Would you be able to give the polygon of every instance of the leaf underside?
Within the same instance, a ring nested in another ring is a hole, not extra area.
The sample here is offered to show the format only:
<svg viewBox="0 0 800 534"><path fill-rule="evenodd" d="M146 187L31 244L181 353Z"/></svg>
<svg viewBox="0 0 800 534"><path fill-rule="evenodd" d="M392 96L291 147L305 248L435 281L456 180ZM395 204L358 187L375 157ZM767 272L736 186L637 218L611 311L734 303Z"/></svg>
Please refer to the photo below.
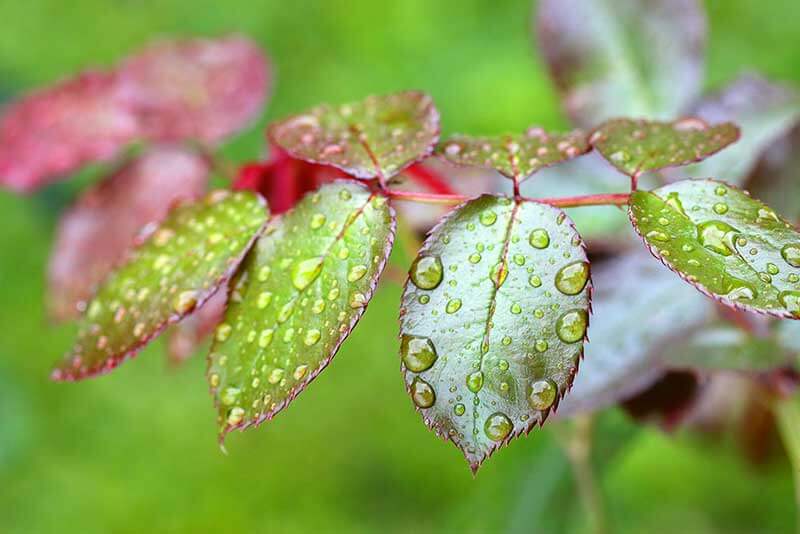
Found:
<svg viewBox="0 0 800 534"><path fill-rule="evenodd" d="M451 136L437 151L444 159L455 164L493 169L518 182L522 182L541 169L576 157L587 152L590 148L584 133L578 130L565 134L550 134L539 128L532 127L524 134L489 137L476 137L461 135Z"/></svg>
<svg viewBox="0 0 800 534"><path fill-rule="evenodd" d="M737 140L739 136L739 128L731 123L724 123L712 126L697 118L685 118L671 123L629 119L617 119L609 121L600 126L590 137L590 142L611 164L621 172L630 176L637 175L644 172L683 165L705 159Z"/></svg>
<svg viewBox="0 0 800 534"><path fill-rule="evenodd" d="M395 229L395 213L383 197L373 193L359 183L338 181L321 187L319 191L309 194L293 209L271 223L245 260L239 272L230 285L229 304L224 320L217 328L209 359L208 378L218 411L221 437L235 428L243 429L270 419L296 397L328 364L363 313L373 293L392 246Z"/></svg>
<svg viewBox="0 0 800 534"><path fill-rule="evenodd" d="M290 153L293 157L316 163L334 166L357 178L389 178L399 173L409 165L428 156L439 139L439 115L430 97L422 92L409 91L382 96L369 96L365 100L336 106L322 105L274 124L268 129L271 141Z"/></svg>
<svg viewBox="0 0 800 534"><path fill-rule="evenodd" d="M706 25L703 8L697 0L539 0L536 23L538 48L561 94L564 105L571 118L581 127L593 127L606 119L622 116L638 116L664 120L677 116L698 97L702 88Z"/></svg>
<svg viewBox="0 0 800 534"><path fill-rule="evenodd" d="M74 347L53 372L54 380L75 380L107 372L138 351L169 324L177 322L203 304L230 278L268 218L263 200L255 194L244 192L231 193L220 190L211 193L199 202L177 206L161 225L150 234L142 245L132 251L126 263L107 278L89 304L86 313L79 325L78 339Z"/></svg>
<svg viewBox="0 0 800 534"><path fill-rule="evenodd" d="M631 194L630 207L631 221L654 255L698 290L728 306L785 318L800 318L800 234L770 208L739 190L717 180L682 180L650 192L636 191Z"/></svg>
<svg viewBox="0 0 800 534"><path fill-rule="evenodd" d="M426 424L442 438L450 440L464 453L473 471L498 448L543 421L570 387L580 359L588 320L590 290L588 264L581 239L563 212L550 206L530 201L516 203L508 198L484 195L457 208L433 229L411 268L402 299L401 316L401 355L406 386Z"/></svg>
<svg viewBox="0 0 800 534"><path fill-rule="evenodd" d="M125 256L142 227L162 220L176 200L198 198L204 193L208 179L208 166L201 156L177 148L163 147L153 149L124 165L100 183L86 191L59 221L58 231L48 270L48 312L56 321L77 318L96 287Z"/></svg>

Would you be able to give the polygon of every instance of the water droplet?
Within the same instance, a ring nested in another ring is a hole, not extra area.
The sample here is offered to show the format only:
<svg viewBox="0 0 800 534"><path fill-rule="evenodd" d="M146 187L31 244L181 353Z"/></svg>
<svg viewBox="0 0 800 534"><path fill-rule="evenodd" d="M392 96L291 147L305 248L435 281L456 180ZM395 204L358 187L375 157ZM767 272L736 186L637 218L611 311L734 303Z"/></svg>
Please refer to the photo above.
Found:
<svg viewBox="0 0 800 534"><path fill-rule="evenodd" d="M589 273L589 264L583 261L579 261L567 265L558 271L555 277L555 285L558 290L566 295L575 295L581 292L587 284Z"/></svg>
<svg viewBox="0 0 800 534"><path fill-rule="evenodd" d="M766 268L767 266L767 272L771 275L776 275L779 273L779 269L775 264L771 263L767 263Z"/></svg>
<svg viewBox="0 0 800 534"><path fill-rule="evenodd" d="M507 346L511 344L512 342L512 338L509 336L504 336L501 341L501 343L505 346Z"/></svg>
<svg viewBox="0 0 800 534"><path fill-rule="evenodd" d="M232 332L232 327L226 323L222 323L217 326L215 337L218 342L223 342L227 340Z"/></svg>
<svg viewBox="0 0 800 534"><path fill-rule="evenodd" d="M513 303L511 307L510 308L511 313L515 314L519 314L523 311L522 310L521 306L517 303Z"/></svg>
<svg viewBox="0 0 800 534"><path fill-rule="evenodd" d="M236 425L242 422L244 418L245 412L244 408L238 407L233 407L228 414L227 421L229 425Z"/></svg>
<svg viewBox="0 0 800 534"><path fill-rule="evenodd" d="M677 192L670 192L667 196L665 203L674 210L681 214L682 216L687 217L685 212L681 201L680 200Z"/></svg>
<svg viewBox="0 0 800 534"><path fill-rule="evenodd" d="M528 401L531 407L536 410L546 410L552 406L556 398L558 390L557 386L554 381L547 379L540 379L531 383L530 394L529 392Z"/></svg>
<svg viewBox="0 0 800 534"><path fill-rule="evenodd" d="M429 295L423 294L418 297L418 302L421 304L427 304L430 300L430 299Z"/></svg>
<svg viewBox="0 0 800 534"><path fill-rule="evenodd" d="M697 226L697 230L698 240L702 246L712 251L724 256L730 256L734 251L733 240L738 232L735 228L724 222L712 220L702 223Z"/></svg>
<svg viewBox="0 0 800 534"><path fill-rule="evenodd" d="M295 300L290 300L281 307L278 313L276 318L279 323L283 323L293 314L295 304Z"/></svg>
<svg viewBox="0 0 800 534"><path fill-rule="evenodd" d="M257 300L257 306L259 309L263 309L267 307L271 302L273 296L272 292L268 291L263 291L265 292L260 293Z"/></svg>
<svg viewBox="0 0 800 534"><path fill-rule="evenodd" d="M268 266L264 266L260 268L258 272L257 277L260 282L265 282L269 277L271 272L271 268Z"/></svg>
<svg viewBox="0 0 800 534"><path fill-rule="evenodd" d="M542 283L541 278L537 275L533 275L529 278L529 282L531 286L536 287L540 287Z"/></svg>
<svg viewBox="0 0 800 534"><path fill-rule="evenodd" d="M481 255L477 253L474 253L469 256L469 261L474 264L479 263L482 259Z"/></svg>
<svg viewBox="0 0 800 534"><path fill-rule="evenodd" d="M326 221L325 214L317 213L312 216L310 225L312 229L318 229L324 225Z"/></svg>
<svg viewBox="0 0 800 534"><path fill-rule="evenodd" d="M430 384L418 377L415 377L411 385L411 392L413 401L419 408L429 408L435 403L436 397L435 391Z"/></svg>
<svg viewBox="0 0 800 534"><path fill-rule="evenodd" d="M318 277L322 270L324 257L315 257L295 263L292 270L291 277L294 287L299 290L303 290L307 287Z"/></svg>
<svg viewBox="0 0 800 534"><path fill-rule="evenodd" d="M341 200L346 201L350 200L352 197L351 193L348 190L344 189L340 191L338 196Z"/></svg>
<svg viewBox="0 0 800 534"><path fill-rule="evenodd" d="M466 379L466 384L469 390L473 393L478 393L482 389L484 378L482 371L476 371L469 374Z"/></svg>
<svg viewBox="0 0 800 534"><path fill-rule="evenodd" d="M496 412L488 417L484 425L484 431L487 437L492 440L498 442L503 440L510 434L513 429L513 425L509 418L504 414L500 412Z"/></svg>
<svg viewBox="0 0 800 534"><path fill-rule="evenodd" d="M537 352L541 353L545 352L548 348L548 344L546 340L542 339L537 339L535 342L534 347Z"/></svg>
<svg viewBox="0 0 800 534"><path fill-rule="evenodd" d="M412 265L410 271L410 277L412 282L418 287L422 289L434 289L441 283L443 276L443 266L439 256L418 256Z"/></svg>
<svg viewBox="0 0 800 534"><path fill-rule="evenodd" d="M450 314L452 314L456 312L460 309L462 304L461 300L456 298L457 299L452 299L447 303L446 308L446 312Z"/></svg>
<svg viewBox="0 0 800 534"><path fill-rule="evenodd" d="M367 267L363 265L354 265L350 270L347 278L350 283L355 282L361 279L365 275L367 271Z"/></svg>
<svg viewBox="0 0 800 534"><path fill-rule="evenodd" d="M521 254L515 254L513 258L514 263L519 266L523 266L524 265L526 261L525 257Z"/></svg>
<svg viewBox="0 0 800 534"><path fill-rule="evenodd" d="M464 415L465 411L465 405L462 403L457 403L454 407L453 411L456 416L460 416Z"/></svg>
<svg viewBox="0 0 800 534"><path fill-rule="evenodd" d="M757 294L754 288L748 284L741 282L736 282L737 285L733 285L729 292L725 296L732 300L752 300Z"/></svg>
<svg viewBox="0 0 800 534"><path fill-rule="evenodd" d="M298 381L302 379L306 374L308 369L308 366L303 364L296 367L293 373L293 378Z"/></svg>
<svg viewBox="0 0 800 534"><path fill-rule="evenodd" d="M313 313L318 314L324 311L326 304L324 300L320 298L320 299L315 300L313 304L311 309Z"/></svg>
<svg viewBox="0 0 800 534"><path fill-rule="evenodd" d="M438 356L435 348L432 342L429 338L403 334L401 342L401 354L402 360L406 368L413 372L419 373L428 369L433 366Z"/></svg>
<svg viewBox="0 0 800 534"><path fill-rule="evenodd" d="M796 291L784 291L779 294L779 300L786 310L790 312L795 317L800 317L800 292Z"/></svg>
<svg viewBox="0 0 800 534"><path fill-rule="evenodd" d="M342 247L337 254L338 258L343 260L348 258L350 253L348 248L346 247Z"/></svg>
<svg viewBox="0 0 800 534"><path fill-rule="evenodd" d="M507 265L505 261L500 261L499 263L495 264L490 273L490 278L496 288L500 288L506 280L508 273L508 269Z"/></svg>
<svg viewBox="0 0 800 534"><path fill-rule="evenodd" d="M715 194L719 196L724 196L727 192L727 188L721 185L720 185L715 188Z"/></svg>
<svg viewBox="0 0 800 534"><path fill-rule="evenodd" d="M719 202L721 203L715 203L712 207L713 211L717 214L722 215L728 212L728 205L725 203Z"/></svg>
<svg viewBox="0 0 800 534"><path fill-rule="evenodd" d="M800 244L787 244L782 247L781 251L781 255L784 260L788 264L793 267L800 267Z"/></svg>
<svg viewBox="0 0 800 534"><path fill-rule="evenodd" d="M306 333L304 339L304 344L307 346L311 346L315 344L320 340L321 334L320 330L316 329L309 329Z"/></svg>
<svg viewBox="0 0 800 534"><path fill-rule="evenodd" d="M588 321L587 313L583 310L575 309L566 312L558 318L556 325L556 332L559 338L566 343L574 343L583 339L586 329Z"/></svg>
<svg viewBox="0 0 800 534"><path fill-rule="evenodd" d="M660 242L666 242L670 240L669 236L665 233L661 231L657 230L652 230L647 232L645 236L648 240Z"/></svg>
<svg viewBox="0 0 800 534"><path fill-rule="evenodd" d="M183 291L173 300L173 310L177 313L183 315L188 314L196 308L197 304L197 291Z"/></svg>
<svg viewBox="0 0 800 534"><path fill-rule="evenodd" d="M328 300L332 301L338 298L340 291L338 287L334 287L328 292L327 296Z"/></svg>
<svg viewBox="0 0 800 534"><path fill-rule="evenodd" d="M351 296L350 303L350 307L355 309L367 306L368 301L366 296L363 293L357 292Z"/></svg>
<svg viewBox="0 0 800 534"><path fill-rule="evenodd" d="M505 371L509 369L509 363L506 359L503 359L499 360L497 365L500 370Z"/></svg>
<svg viewBox="0 0 800 534"><path fill-rule="evenodd" d="M542 249L547 248L550 242L550 238L548 232L542 228L531 230L529 238L529 242L531 246L538 249Z"/></svg>
<svg viewBox="0 0 800 534"><path fill-rule="evenodd" d="M497 216L495 212L490 210L486 210L481 213L479 217L480 222L485 226L490 226L494 224L497 220Z"/></svg>
<svg viewBox="0 0 800 534"><path fill-rule="evenodd" d="M209 383L212 387L216 388L219 384L220 382L220 378L219 374L215 373L211 373L209 377Z"/></svg>
<svg viewBox="0 0 800 534"><path fill-rule="evenodd" d="M265 348L271 344L274 334L274 330L269 328L261 331L258 342L259 347Z"/></svg>
<svg viewBox="0 0 800 534"><path fill-rule="evenodd" d="M223 405L230 406L236 403L240 396L241 392L240 388L234 387L226 387L222 392L220 396L220 400Z"/></svg>

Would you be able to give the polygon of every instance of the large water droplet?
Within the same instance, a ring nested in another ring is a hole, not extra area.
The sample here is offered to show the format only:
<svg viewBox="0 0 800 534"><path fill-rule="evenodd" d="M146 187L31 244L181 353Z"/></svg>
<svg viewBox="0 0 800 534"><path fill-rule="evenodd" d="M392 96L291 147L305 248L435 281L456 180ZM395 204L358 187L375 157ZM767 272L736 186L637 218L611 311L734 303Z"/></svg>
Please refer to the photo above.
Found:
<svg viewBox="0 0 800 534"><path fill-rule="evenodd" d="M784 291L779 294L779 300L786 310L790 312L795 317L800 317L800 292L796 291Z"/></svg>
<svg viewBox="0 0 800 534"><path fill-rule="evenodd" d="M486 210L481 213L479 217L480 222L485 226L490 226L494 224L497 220L497 216L495 212L490 210Z"/></svg>
<svg viewBox="0 0 800 534"><path fill-rule="evenodd" d="M548 232L542 228L531 230L529 238L529 242L531 246L538 249L542 249L547 248L550 242L550 238Z"/></svg>
<svg viewBox="0 0 800 534"><path fill-rule="evenodd" d="M506 280L508 273L508 267L506 261L501 261L495 264L490 273L490 278L493 283L495 287L500 288Z"/></svg>
<svg viewBox="0 0 800 534"><path fill-rule="evenodd" d="M800 244L787 244L782 247L781 251L781 255L786 263L793 267L800 267Z"/></svg>
<svg viewBox="0 0 800 534"><path fill-rule="evenodd" d="M403 334L401 344L401 357L406 368L413 372L419 373L428 369L433 366L438 356L435 348L432 342L429 338Z"/></svg>
<svg viewBox="0 0 800 534"><path fill-rule="evenodd" d="M422 289L434 289L441 283L443 276L443 266L439 256L418 256L413 263L410 270L410 277L412 282L418 287Z"/></svg>
<svg viewBox="0 0 800 534"><path fill-rule="evenodd" d="M350 270L348 274L348 281L352 283L357 281L361 279L365 275L367 271L367 267L364 265L354 265Z"/></svg>
<svg viewBox="0 0 800 534"><path fill-rule="evenodd" d="M466 384L469 390L474 393L478 393L483 387L484 377L482 371L476 371L469 374L466 379Z"/></svg>
<svg viewBox="0 0 800 534"><path fill-rule="evenodd" d="M429 408L435 403L436 397L435 391L430 384L418 377L417 377L412 381L411 388L411 392L413 401L419 408Z"/></svg>
<svg viewBox="0 0 800 534"><path fill-rule="evenodd" d="M728 210L729 209L727 204L723 202L718 202L720 203L716 203L712 206L712 210L717 214L720 215L724 215Z"/></svg>
<svg viewBox="0 0 800 534"><path fill-rule="evenodd" d="M303 290L311 284L321 273L324 259L323 257L315 257L295 263L292 269L291 276L292 282L295 288L299 290Z"/></svg>
<svg viewBox="0 0 800 534"><path fill-rule="evenodd" d="M697 229L698 241L706 248L721 255L726 256L731 255L734 251L733 241L739 231L728 224L721 221L710 220L698 225Z"/></svg>
<svg viewBox="0 0 800 534"><path fill-rule="evenodd" d="M645 234L646 239L653 241L662 242L666 242L670 240L669 236L665 233L661 231L657 230L651 230Z"/></svg>
<svg viewBox="0 0 800 534"><path fill-rule="evenodd" d="M555 285L558 290L564 294L569 295L575 295L581 292L584 288L588 280L589 270L589 264L583 261L579 261L567 265L559 270L555 277Z"/></svg>
<svg viewBox="0 0 800 534"><path fill-rule="evenodd" d="M309 329L306 333L304 339L304 344L307 346L311 346L315 344L320 340L321 334L320 330L316 329Z"/></svg>
<svg viewBox="0 0 800 534"><path fill-rule="evenodd" d="M588 319L587 313L583 310L575 309L566 312L559 317L556 323L556 332L559 338L566 343L574 343L583 339L587 327Z"/></svg>
<svg viewBox="0 0 800 534"><path fill-rule="evenodd" d="M536 410L546 410L552 406L556 398L558 390L557 386L553 380L547 379L540 379L531 383L528 401L531 407Z"/></svg>
<svg viewBox="0 0 800 534"><path fill-rule="evenodd" d="M457 299L451 299L447 304L445 309L447 313L452 314L457 312L461 307L462 303L461 299L455 298Z"/></svg>
<svg viewBox="0 0 800 534"><path fill-rule="evenodd" d="M506 438L511 432L513 428L513 425L509 418L504 414L500 412L496 412L488 417L484 425L485 434L492 440L498 442Z"/></svg>
<svg viewBox="0 0 800 534"><path fill-rule="evenodd" d="M238 407L234 407L229 411L227 419L228 424L233 426L238 424L242 422L244 418L245 412L244 408Z"/></svg>
<svg viewBox="0 0 800 534"><path fill-rule="evenodd" d="M466 410L465 405L462 403L457 403L454 407L453 411L456 416L463 416Z"/></svg>

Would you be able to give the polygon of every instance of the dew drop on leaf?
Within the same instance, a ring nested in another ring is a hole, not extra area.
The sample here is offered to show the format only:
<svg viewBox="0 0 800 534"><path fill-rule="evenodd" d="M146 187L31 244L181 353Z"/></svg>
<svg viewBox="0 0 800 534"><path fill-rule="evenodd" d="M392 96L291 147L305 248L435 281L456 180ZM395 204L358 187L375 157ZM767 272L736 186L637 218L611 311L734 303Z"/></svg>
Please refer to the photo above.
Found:
<svg viewBox="0 0 800 534"><path fill-rule="evenodd" d="M537 410L544 410L550 408L554 402L558 391L555 382L549 379L540 379L531 383L530 392L528 396L528 400L531 407Z"/></svg>
<svg viewBox="0 0 800 534"><path fill-rule="evenodd" d="M710 220L700 224L697 227L697 238L702 246L712 251L724 256L729 256L734 252L733 241L739 231L723 221Z"/></svg>
<svg viewBox="0 0 800 534"><path fill-rule="evenodd" d="M411 267L410 274L411 281L418 287L422 289L434 289L441 283L443 276L443 268L441 260L438 256L419 256L414 262Z"/></svg>
<svg viewBox="0 0 800 534"><path fill-rule="evenodd" d="M582 261L578 261L567 265L560 269L555 277L555 285L558 290L566 295L575 295L581 292L586 285L588 280L589 270L589 266L587 262Z"/></svg>
<svg viewBox="0 0 800 534"><path fill-rule="evenodd" d="M531 246L538 249L542 249L547 248L550 242L550 238L547 230L541 228L532 230L529 237L529 242Z"/></svg>
<svg viewBox="0 0 800 534"><path fill-rule="evenodd" d="M324 257L315 257L298 262L293 266L291 275L292 283L297 290L302 290L309 286L321 273L324 259Z"/></svg>
<svg viewBox="0 0 800 534"><path fill-rule="evenodd" d="M800 267L800 244L788 244L783 246L781 250L781 254L782 258L786 261L786 263L793 267Z"/></svg>
<svg viewBox="0 0 800 534"><path fill-rule="evenodd" d="M513 428L513 425L508 416L500 412L496 412L488 417L484 425L484 430L487 436L490 439L494 441L501 441L507 437L511 432Z"/></svg>
<svg viewBox="0 0 800 534"><path fill-rule="evenodd" d="M434 390L430 384L418 377L413 380L411 387L411 392L413 401L419 408L429 408L434 405L436 399L436 395Z"/></svg>
<svg viewBox="0 0 800 534"><path fill-rule="evenodd" d="M469 374L466 379L466 384L469 390L473 393L478 393L482 389L484 380L483 372L479 371L474 372Z"/></svg>
<svg viewBox="0 0 800 534"><path fill-rule="evenodd" d="M587 326L588 320L587 313L583 310L569 310L559 317L556 323L556 332L559 338L566 343L574 343L583 339Z"/></svg>
<svg viewBox="0 0 800 534"><path fill-rule="evenodd" d="M435 348L431 340L425 337L420 337L408 335L403 335L401 343L401 354L402 360L406 368L413 372L419 373L428 369L434 364L438 356Z"/></svg>

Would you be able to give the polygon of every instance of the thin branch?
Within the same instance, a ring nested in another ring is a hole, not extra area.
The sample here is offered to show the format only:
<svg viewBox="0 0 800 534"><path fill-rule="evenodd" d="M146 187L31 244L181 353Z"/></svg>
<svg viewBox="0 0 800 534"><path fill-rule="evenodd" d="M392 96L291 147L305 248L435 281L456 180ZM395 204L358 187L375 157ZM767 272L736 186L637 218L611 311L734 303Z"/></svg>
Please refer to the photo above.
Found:
<svg viewBox="0 0 800 534"><path fill-rule="evenodd" d="M614 193L610 194L584 195L571 197L553 198L520 198L525 201L534 201L547 204L556 207L571 207L607 205L622 206L627 205L629 198L629 193ZM389 190L385 193L390 197L398 200L434 204L452 205L464 202L473 197L454 194L440 194Z"/></svg>

